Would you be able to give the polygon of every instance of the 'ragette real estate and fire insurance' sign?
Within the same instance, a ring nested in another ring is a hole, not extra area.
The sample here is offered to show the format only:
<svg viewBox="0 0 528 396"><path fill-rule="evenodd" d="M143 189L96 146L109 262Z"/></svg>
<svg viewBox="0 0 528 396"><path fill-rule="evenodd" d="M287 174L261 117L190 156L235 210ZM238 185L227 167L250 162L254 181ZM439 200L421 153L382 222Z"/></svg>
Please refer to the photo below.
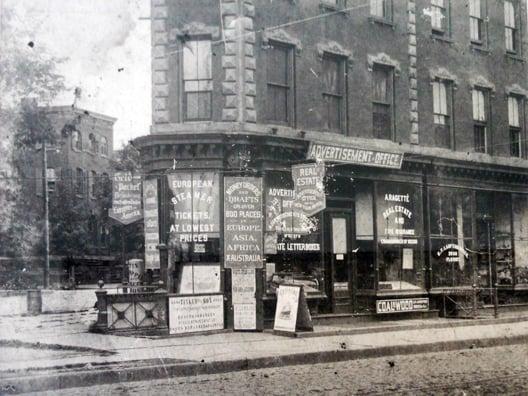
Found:
<svg viewBox="0 0 528 396"><path fill-rule="evenodd" d="M403 161L403 154L378 151L351 147L332 145L321 144L311 142L308 150L307 159L314 160L318 160L328 162L337 162L361 165L387 168L400 169Z"/></svg>
<svg viewBox="0 0 528 396"><path fill-rule="evenodd" d="M113 177L112 207L109 211L109 217L125 225L130 224L141 219L143 215L141 207L141 175L134 175L130 172L116 172Z"/></svg>
<svg viewBox="0 0 528 396"><path fill-rule="evenodd" d="M378 314L393 313L412 312L429 311L429 298L410 298L408 299L401 299L381 300L377 300L376 305L376 313Z"/></svg>

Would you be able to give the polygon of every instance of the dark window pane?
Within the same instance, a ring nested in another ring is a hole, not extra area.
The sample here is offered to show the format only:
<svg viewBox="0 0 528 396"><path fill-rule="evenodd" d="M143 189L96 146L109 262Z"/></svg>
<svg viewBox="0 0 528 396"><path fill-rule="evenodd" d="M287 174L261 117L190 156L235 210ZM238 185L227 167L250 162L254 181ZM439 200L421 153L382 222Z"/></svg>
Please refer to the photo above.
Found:
<svg viewBox="0 0 528 396"><path fill-rule="evenodd" d="M211 92L192 92L190 93L186 93L186 109L187 119L192 120L209 119L211 116Z"/></svg>
<svg viewBox="0 0 528 396"><path fill-rule="evenodd" d="M272 46L268 51L267 58L268 58L267 67L268 82L283 85L289 85L288 76L288 67L289 69L288 60L288 48L282 47L276 47Z"/></svg>
<svg viewBox="0 0 528 396"><path fill-rule="evenodd" d="M511 156L516 157L521 157L520 140L520 131L515 129L511 129L510 132L510 152Z"/></svg>
<svg viewBox="0 0 528 396"><path fill-rule="evenodd" d="M325 109L326 121L326 129L334 131L341 131L341 110L342 104L341 102L342 98L338 96L327 95L323 95Z"/></svg>
<svg viewBox="0 0 528 396"><path fill-rule="evenodd" d="M268 98L267 102L269 119L271 120L283 122L288 122L288 89L280 86L268 85Z"/></svg>
<svg viewBox="0 0 528 396"><path fill-rule="evenodd" d="M323 60L323 75L324 91L325 93L340 94L342 93L342 89L341 72L340 61L337 59L326 57Z"/></svg>
<svg viewBox="0 0 528 396"><path fill-rule="evenodd" d="M444 125L435 124L434 129L435 146L439 147L446 148L451 148L451 141L449 121L447 117L443 117L446 119L446 124Z"/></svg>
<svg viewBox="0 0 528 396"><path fill-rule="evenodd" d="M481 125L475 125L474 128L474 138L475 150L476 152L485 153L487 152L486 147L486 127Z"/></svg>
<svg viewBox="0 0 528 396"><path fill-rule="evenodd" d="M373 103L373 129L375 138L384 139L391 139L392 135L391 126L391 106L377 103Z"/></svg>

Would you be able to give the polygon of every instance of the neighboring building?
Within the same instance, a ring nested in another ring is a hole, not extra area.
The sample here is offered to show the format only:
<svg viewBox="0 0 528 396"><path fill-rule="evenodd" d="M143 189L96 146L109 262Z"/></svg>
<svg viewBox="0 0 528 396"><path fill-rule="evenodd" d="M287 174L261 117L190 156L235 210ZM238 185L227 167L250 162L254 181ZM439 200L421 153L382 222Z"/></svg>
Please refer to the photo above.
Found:
<svg viewBox="0 0 528 396"><path fill-rule="evenodd" d="M267 283L262 297L272 307L277 284L284 280L304 283L311 304L324 313L421 310L428 298L432 309L441 307L442 295L498 285L501 302L517 301L528 288L528 150L526 138L526 97L528 93L526 2L519 0L426 0L352 2L343 0L270 1L257 0L152 0L152 134L136 139L146 177L158 181L160 201L160 242L168 247L168 254L161 253L161 278L168 276L170 289L183 294L209 292L232 295L224 252L239 247L240 265L251 266L251 259L261 254ZM222 209L231 204L223 188L231 176L262 178L264 207L263 250L246 243L233 244L233 234L225 227L231 215ZM326 209L310 217L293 206L292 165L313 162L317 158L325 163ZM383 301L393 299L407 299L400 306ZM183 199L193 197L189 211Z"/></svg>

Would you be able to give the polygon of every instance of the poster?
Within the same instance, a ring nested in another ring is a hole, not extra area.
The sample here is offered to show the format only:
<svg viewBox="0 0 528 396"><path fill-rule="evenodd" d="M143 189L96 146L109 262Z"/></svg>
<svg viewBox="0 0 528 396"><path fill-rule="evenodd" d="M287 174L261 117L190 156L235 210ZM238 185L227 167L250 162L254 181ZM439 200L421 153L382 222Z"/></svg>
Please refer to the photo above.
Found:
<svg viewBox="0 0 528 396"><path fill-rule="evenodd" d="M300 291L301 290L299 286L290 286L280 285L277 292L277 303L274 324L274 330L290 332L295 332L296 328L297 317Z"/></svg>
<svg viewBox="0 0 528 396"><path fill-rule="evenodd" d="M220 264L196 263L189 263L182 266L180 276L178 288L179 294L191 294L212 293L216 293L220 291Z"/></svg>
<svg viewBox="0 0 528 396"><path fill-rule="evenodd" d="M326 195L324 186L325 166L323 162L298 165L292 165L292 176L294 184L294 207L309 217L318 213L326 208Z"/></svg>
<svg viewBox="0 0 528 396"><path fill-rule="evenodd" d="M254 268L233 268L231 272L232 294L232 298L233 304L238 303L251 303L255 301L256 293L256 273Z"/></svg>
<svg viewBox="0 0 528 396"><path fill-rule="evenodd" d="M172 223L170 227L170 232L172 236L176 241L186 243L206 243L211 237L219 238L219 178L217 173L213 172L191 172L189 173L175 173L167 175L168 184L169 188L172 193L171 203L173 208L171 215Z"/></svg>
<svg viewBox="0 0 528 396"><path fill-rule="evenodd" d="M159 231L158 208L158 200L157 179L151 179L143 181L144 234L145 238L145 269L160 269L160 256L158 248L159 242Z"/></svg>
<svg viewBox="0 0 528 396"><path fill-rule="evenodd" d="M115 220L125 225L130 224L141 219L143 215L141 208L141 176L132 174L131 172L117 172L113 174L112 195L112 208L110 208L108 215Z"/></svg>
<svg viewBox="0 0 528 396"><path fill-rule="evenodd" d="M234 317L234 330L256 330L257 326L256 303L254 298L252 303L235 304L233 305Z"/></svg>
<svg viewBox="0 0 528 396"><path fill-rule="evenodd" d="M262 268L263 264L262 183L262 178L238 177L224 177L224 267L229 268Z"/></svg>
<svg viewBox="0 0 528 396"><path fill-rule="evenodd" d="M220 330L224 328L224 322L223 295L219 294L215 295L191 296L177 296L169 297L169 334L178 334L216 330Z"/></svg>
<svg viewBox="0 0 528 396"><path fill-rule="evenodd" d="M412 270L414 266L413 263L413 249L411 248L404 248L403 251L403 258L402 269L407 270L405 269Z"/></svg>

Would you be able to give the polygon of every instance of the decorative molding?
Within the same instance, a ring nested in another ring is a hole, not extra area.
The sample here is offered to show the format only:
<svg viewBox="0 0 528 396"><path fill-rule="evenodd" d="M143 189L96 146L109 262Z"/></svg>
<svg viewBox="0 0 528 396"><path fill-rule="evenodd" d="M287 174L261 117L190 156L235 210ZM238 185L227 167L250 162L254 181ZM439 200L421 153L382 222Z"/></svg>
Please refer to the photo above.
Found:
<svg viewBox="0 0 528 396"><path fill-rule="evenodd" d="M274 29L272 30L265 30L262 34L262 46L265 48L269 47L270 40L273 41L284 44L294 46L297 54L299 54L302 50L302 45L300 40L294 37L282 29Z"/></svg>
<svg viewBox="0 0 528 396"><path fill-rule="evenodd" d="M215 26L208 26L202 23L198 22L192 22L185 25L180 29L175 28L170 30L170 34L169 37L170 41L175 41L176 39L180 39L184 40L198 36L209 36L213 39L220 39L220 31L219 27Z"/></svg>
<svg viewBox="0 0 528 396"><path fill-rule="evenodd" d="M329 41L325 43L321 43L317 44L317 50L318 56L322 59L325 53L327 53L343 57L350 59L352 58L352 52L346 49L340 44L334 41Z"/></svg>
<svg viewBox="0 0 528 396"><path fill-rule="evenodd" d="M393 67L397 75L401 72L400 63L385 53L379 53L375 55L368 54L368 71L372 71L374 64L378 64Z"/></svg>
<svg viewBox="0 0 528 396"><path fill-rule="evenodd" d="M453 82L456 86L458 83L458 77L450 72L445 68L441 67L437 67L439 68L431 69L430 72L430 76L431 80L439 80L437 79L445 80L449 80Z"/></svg>
<svg viewBox="0 0 528 396"><path fill-rule="evenodd" d="M514 95L528 97L528 90L527 90L523 88L518 84L512 84L514 85L506 86L505 89L506 95L511 96L509 95Z"/></svg>
<svg viewBox="0 0 528 396"><path fill-rule="evenodd" d="M495 92L495 85L483 76L481 75L477 75L469 80L469 83L472 90L475 87L479 87L491 90L493 92Z"/></svg>

